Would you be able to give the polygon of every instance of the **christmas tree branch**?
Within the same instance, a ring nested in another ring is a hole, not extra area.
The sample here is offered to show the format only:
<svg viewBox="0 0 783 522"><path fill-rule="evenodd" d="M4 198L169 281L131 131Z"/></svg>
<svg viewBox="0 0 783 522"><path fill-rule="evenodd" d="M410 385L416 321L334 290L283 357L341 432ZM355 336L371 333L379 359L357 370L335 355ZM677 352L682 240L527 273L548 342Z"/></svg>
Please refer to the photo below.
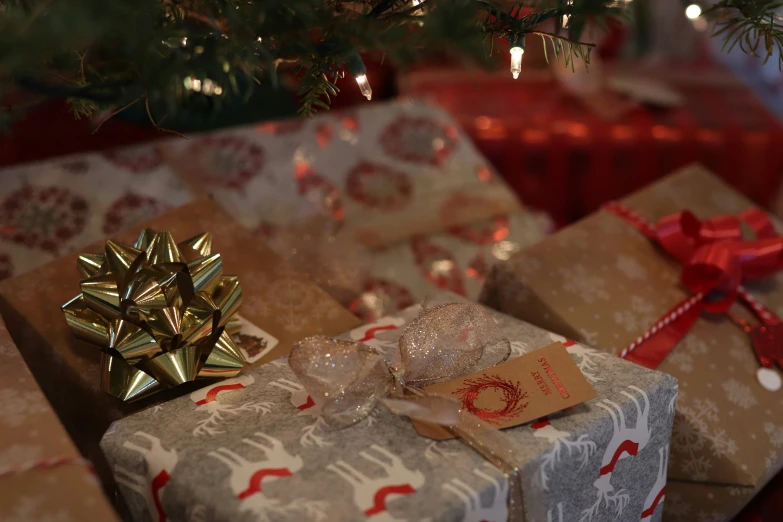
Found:
<svg viewBox="0 0 783 522"><path fill-rule="evenodd" d="M783 68L783 25L780 23L783 19L778 13L783 4L780 0L720 0L704 11L704 15L715 21L713 36L723 38L723 50L729 52L737 46L744 52L759 56L760 49L766 54L764 64L778 51L778 57L779 67Z"/></svg>

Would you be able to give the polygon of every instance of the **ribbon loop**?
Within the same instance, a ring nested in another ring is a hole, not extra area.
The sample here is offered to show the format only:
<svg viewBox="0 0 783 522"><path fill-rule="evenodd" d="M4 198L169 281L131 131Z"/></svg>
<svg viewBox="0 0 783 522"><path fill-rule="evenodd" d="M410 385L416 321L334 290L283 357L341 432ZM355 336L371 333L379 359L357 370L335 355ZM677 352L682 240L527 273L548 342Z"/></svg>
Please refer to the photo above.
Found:
<svg viewBox="0 0 783 522"><path fill-rule="evenodd" d="M392 390L394 379L385 360L375 349L362 343L338 340L320 336L306 338L295 345L289 356L289 365L315 402L323 405L322 415L327 423L334 426L345 427L364 419L372 410L379 399L388 395Z"/></svg>
<svg viewBox="0 0 783 522"><path fill-rule="evenodd" d="M289 365L316 402L324 405L324 419L329 425L348 426L365 418L380 399L389 395L401 396L404 389L469 372L481 365L492 366L506 360L510 354L510 343L499 334L496 322L483 307L474 304L451 303L425 310L405 328L398 345L398 353L387 354L387 359L375 349L363 343L339 340L319 336L306 338L295 345L289 356Z"/></svg>
<svg viewBox="0 0 783 522"><path fill-rule="evenodd" d="M760 312L761 306L753 301L741 286L745 282L769 277L783 269L783 236L778 235L770 218L760 209L749 209L738 215L727 215L701 221L692 213L687 210L663 217L654 228L643 218L620 203L610 203L604 208L631 224L661 246L684 266L680 277L684 286L695 295L676 307L639 339L623 351L625 357L641 360L646 367L655 368L694 324L700 310L718 314L727 312L737 298L749 305L765 325L780 323L779 319L768 311ZM743 239L742 223L746 224L756 236L751 239ZM646 347L635 354L630 354L644 343Z"/></svg>

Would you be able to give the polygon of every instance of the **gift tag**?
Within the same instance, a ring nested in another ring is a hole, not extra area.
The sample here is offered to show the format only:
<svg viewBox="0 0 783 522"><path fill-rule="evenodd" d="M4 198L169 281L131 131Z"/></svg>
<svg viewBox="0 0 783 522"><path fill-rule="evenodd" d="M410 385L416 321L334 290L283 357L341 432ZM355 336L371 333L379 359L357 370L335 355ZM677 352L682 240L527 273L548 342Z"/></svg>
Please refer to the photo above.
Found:
<svg viewBox="0 0 783 522"><path fill-rule="evenodd" d="M240 331L233 337L245 360L249 365L259 360L272 350L279 343L278 339L237 314L237 317L241 323Z"/></svg>
<svg viewBox="0 0 783 522"><path fill-rule="evenodd" d="M506 362L469 375L424 387L426 392L456 399L461 403L462 411L475 416L489 426L500 429L520 425L568 408L595 397L596 393L561 343L556 343ZM419 434L438 440L453 438L445 429L436 425L413 421L414 426Z"/></svg>

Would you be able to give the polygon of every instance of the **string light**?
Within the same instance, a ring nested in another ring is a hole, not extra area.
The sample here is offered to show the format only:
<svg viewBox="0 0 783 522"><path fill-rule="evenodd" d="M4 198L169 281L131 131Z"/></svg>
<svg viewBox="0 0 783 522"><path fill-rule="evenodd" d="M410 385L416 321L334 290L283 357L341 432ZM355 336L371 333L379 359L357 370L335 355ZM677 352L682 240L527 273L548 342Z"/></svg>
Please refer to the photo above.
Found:
<svg viewBox="0 0 783 522"><path fill-rule="evenodd" d="M518 79L521 69L522 57L524 53L524 49L519 46L515 46L510 49L511 59L511 65L510 70L512 74L514 79Z"/></svg>
<svg viewBox="0 0 783 522"><path fill-rule="evenodd" d="M424 14L424 8L422 7L413 12L414 17L415 16L423 16ZM419 6L422 2L424 0L412 0L411 3L414 8ZM415 22L420 26L422 26L425 24L421 21L417 21L419 22Z"/></svg>
<svg viewBox="0 0 783 522"><path fill-rule="evenodd" d="M372 96L372 90L366 75L362 74L355 77L358 85L361 92L367 99L367 100L371 100Z"/></svg>
<svg viewBox="0 0 783 522"><path fill-rule="evenodd" d="M691 4L686 8L685 13L686 17L692 20L694 20L700 17L702 13L700 6L696 4Z"/></svg>
<svg viewBox="0 0 783 522"><path fill-rule="evenodd" d="M570 20L570 15L567 14L562 16L562 26L563 28L567 28ZM573 1L569 0L567 4L570 8L573 4Z"/></svg>
<svg viewBox="0 0 783 522"><path fill-rule="evenodd" d="M346 61L346 67L350 74L354 76L361 92L370 101L372 97L372 90L370 84L366 75L367 71L364 63L358 53L353 53Z"/></svg>
<svg viewBox="0 0 783 522"><path fill-rule="evenodd" d="M221 86L217 84L212 80L208 78L204 79L203 81L197 78L191 77L186 77L183 81L184 86L187 90L191 90L195 92L200 92L203 94L210 96L215 95L219 96L222 95L223 90Z"/></svg>

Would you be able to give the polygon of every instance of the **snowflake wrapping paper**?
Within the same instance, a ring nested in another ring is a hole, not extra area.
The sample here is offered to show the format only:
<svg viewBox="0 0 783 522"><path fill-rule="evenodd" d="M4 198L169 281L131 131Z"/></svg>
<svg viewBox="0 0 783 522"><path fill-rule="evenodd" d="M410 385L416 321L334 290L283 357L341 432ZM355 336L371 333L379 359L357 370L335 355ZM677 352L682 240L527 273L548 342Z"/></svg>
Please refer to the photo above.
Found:
<svg viewBox="0 0 783 522"><path fill-rule="evenodd" d="M0 520L7 522L76 522L87 520L114 522L118 520L108 500L103 495L100 484L81 461L81 456L72 442L26 366L4 325L0 319L0 473L16 467L20 472L0 477ZM72 462L50 467L44 465L52 459L64 459Z"/></svg>
<svg viewBox="0 0 783 522"><path fill-rule="evenodd" d="M665 518L674 522L706 521L715 522L730 520L783 465L783 393L766 391L757 381L756 372L759 367L748 335L725 317L701 318L657 369L678 378L681 389L673 431ZM511 315L616 354L640 336L675 305L689 295L680 284L681 267L625 221L603 210L496 265L488 277L481 301ZM652 221L687 208L701 219L727 214L735 214L752 207L752 203L698 165L683 169L622 201L625 205ZM783 274L746 286L753 296L778 314L783 313ZM744 318L748 312L736 303L730 312ZM780 221L772 220L780 231Z"/></svg>
<svg viewBox="0 0 783 522"><path fill-rule="evenodd" d="M296 379L285 359L278 359L230 382L210 387L115 422L100 442L136 522L174 520L249 521L444 521L506 521L508 486L501 473L458 440L437 442L418 435L409 421L378 407L368 419L343 430L324 430L317 406ZM544 522L661 520L668 452L678 384L668 375L638 367L491 310L503 334L511 341L514 357L561 340L596 391L597 398L534 423L504 430L519 445L527 520ZM353 330L342 337L378 346L396 344L406 323L419 314L419 305ZM461 299L442 292L431 300L433 305Z"/></svg>
<svg viewBox="0 0 783 522"><path fill-rule="evenodd" d="M99 440L112 421L157 401L169 399L186 391L175 388L155 397L131 403L125 403L105 393L100 386L101 350L73 337L60 309L61 305L79 293L81 274L75 269L78 251L20 276L0 282L0 311L7 322L9 331L44 392L82 453L93 461L102 479L112 478L105 468L98 445ZM358 319L305 277L292 271L280 258L235 222L212 200L197 200L145 223L125 230L112 238L121 242L132 243L144 227L170 231L175 240L183 240L205 231L212 233L214 250L220 253L225 273L238 275L244 298L238 314L257 326L256 342L244 342L240 348L249 364L259 364L264 357L271 359L287 354L294 342L306 336L318 334L333 335L362 324ZM104 250L105 239L85 248L81 252L94 253Z"/></svg>
<svg viewBox="0 0 783 522"><path fill-rule="evenodd" d="M309 214L320 212L341 223L341 234L368 246L385 246L413 235L439 232L451 226L463 225L522 210L515 196L447 114L440 109L423 103L394 102L375 105L357 110L328 113L311 119L276 122L195 136L190 140L169 140L161 145L161 153L171 168L196 190L208 192L224 205L240 223L264 236Z"/></svg>

